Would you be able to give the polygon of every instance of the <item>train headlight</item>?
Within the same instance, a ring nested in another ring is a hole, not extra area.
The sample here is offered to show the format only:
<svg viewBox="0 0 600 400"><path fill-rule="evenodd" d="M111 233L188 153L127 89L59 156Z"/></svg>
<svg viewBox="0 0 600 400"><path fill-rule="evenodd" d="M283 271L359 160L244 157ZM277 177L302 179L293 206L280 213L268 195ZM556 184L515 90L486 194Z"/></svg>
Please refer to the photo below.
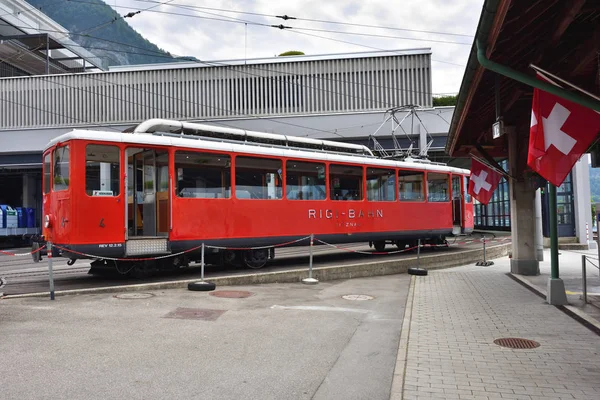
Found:
<svg viewBox="0 0 600 400"><path fill-rule="evenodd" d="M44 224L45 228L51 228L52 226L52 216L50 214L46 214L44 218Z"/></svg>

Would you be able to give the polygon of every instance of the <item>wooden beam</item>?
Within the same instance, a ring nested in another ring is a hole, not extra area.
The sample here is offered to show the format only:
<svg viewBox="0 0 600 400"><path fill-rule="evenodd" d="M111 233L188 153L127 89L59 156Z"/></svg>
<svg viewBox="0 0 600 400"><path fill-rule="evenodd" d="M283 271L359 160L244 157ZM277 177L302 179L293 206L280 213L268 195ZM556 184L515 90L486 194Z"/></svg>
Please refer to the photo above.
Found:
<svg viewBox="0 0 600 400"><path fill-rule="evenodd" d="M558 23L554 30L554 32L549 44L550 47L555 47L558 41L575 18L582 8L585 3L585 0L574 0L565 2L563 9L561 13L563 17Z"/></svg>
<svg viewBox="0 0 600 400"><path fill-rule="evenodd" d="M588 39L578 47L573 56L573 60L578 60L576 64L572 67L571 71L571 75L575 76L581 74L586 66L593 60L598 57L600 57L598 53L600 49L600 25L596 29Z"/></svg>

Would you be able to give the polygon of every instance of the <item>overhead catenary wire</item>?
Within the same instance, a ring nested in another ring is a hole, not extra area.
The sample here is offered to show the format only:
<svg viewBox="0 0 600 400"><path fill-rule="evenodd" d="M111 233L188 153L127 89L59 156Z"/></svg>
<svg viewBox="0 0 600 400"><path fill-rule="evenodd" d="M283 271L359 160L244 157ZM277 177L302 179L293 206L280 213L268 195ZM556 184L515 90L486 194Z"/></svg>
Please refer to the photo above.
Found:
<svg viewBox="0 0 600 400"><path fill-rule="evenodd" d="M305 127L294 124L288 124L307 129L323 131L322 132L326 133L336 133L331 131L324 131L314 128ZM213 65L226 66L226 64L213 62L213 63L198 61L201 63L209 65ZM271 119L269 118L261 117L257 117L247 114L241 114L239 115L263 119ZM426 92L420 92L408 89L403 90L405 91L417 93L424 93ZM146 90L140 89L135 88L135 90L140 90L151 93L157 94ZM353 96L355 99L364 100L366 99L355 96ZM193 104L202 105L206 107L211 107L211 106L204 105L199 103L191 103ZM348 82L344 81L332 79L325 79L330 80L342 82ZM163 2L154 7L160 5L170 3L168 2ZM127 44L123 43L118 43L125 46L132 46ZM334 91L326 91L337 94L341 94ZM115 97L105 95L101 95L106 97L115 98ZM129 16L139 13L139 12L135 13L130 13ZM104 81L107 83L114 84L113 82ZM137 103L130 102L128 103L134 104L141 105ZM211 108L215 108L223 110L217 107L213 107ZM310 87L311 86L301 85L302 86ZM324 89L316 88L318 90L322 90ZM62 85L64 86L71 87L68 85ZM91 36L89 35L82 35L85 36ZM275 77L270 79L276 79ZM58 82L52 82L56 84ZM78 88L74 89L82 90ZM122 101L122 99L117 99ZM150 108L155 108L154 106ZM216 122L215 120L211 122ZM339 135L337 136L344 137ZM97 38L101 40L101 38ZM388 106L391 104L387 104ZM71 118L75 120L77 119ZM275 121L278 122L282 121ZM251 74L245 73L251 75ZM65 32L60 32L63 33ZM110 41L113 42L115 41ZM276 71L279 72L281 71ZM298 83L293 83L296 84ZM368 85L371 86L373 85ZM165 110L160 110L163 111Z"/></svg>
<svg viewBox="0 0 600 400"><path fill-rule="evenodd" d="M92 38L101 41L147 51L147 53L143 53L123 50L114 50L114 48L90 46L84 46L79 44L71 45L73 47L79 47L88 49L109 50L118 53L144 55L153 56L170 60L176 61L172 56L168 56L160 51L148 49L138 46L90 35L84 34L71 33L71 35ZM212 66L237 67L239 65L217 61L204 61L195 59L185 61ZM246 67L262 71L273 72L293 76L294 74L283 71L271 69L263 67L257 67L246 63ZM436 93L411 89L401 89L404 91L419 94L432 95L447 94L445 93ZM397 53L401 54L404 50L393 51L376 48L375 47L363 46L379 51L393 53ZM349 81L331 78L321 78L321 80L344 83L350 83ZM375 87L375 85L364 83L359 83L359 85L367 87ZM54 32L65 33L62 31L43 29L44 32ZM390 89L390 87L378 85L378 88ZM240 73L249 74L248 72L239 71ZM307 34L307 35L320 37L316 35ZM386 106L391 106L391 104L386 104ZM317 90L326 90L322 89L317 88Z"/></svg>
<svg viewBox="0 0 600 400"><path fill-rule="evenodd" d="M224 9L208 7L188 5L185 5L177 3L170 3L170 6L192 9L197 9L217 11L223 12L258 16L279 18L285 20L292 20L312 22L316 22L326 24L333 24L349 26L373 28L380 29L400 31L405 31L419 33L424 33L472 38L472 35L450 32L446 32L423 30L375 25L361 24L329 20L314 19L283 15L278 15L250 12L239 10ZM147 3L158 3L158 0L135 0L135 1Z"/></svg>
<svg viewBox="0 0 600 400"><path fill-rule="evenodd" d="M396 36L371 34L366 33L328 30L288 26L285 26L281 24L277 25L246 20L232 17L222 16L224 18L212 17L206 17L198 15L194 15L169 11L159 10L142 10L147 12L170 15L180 16L190 18L214 20L231 23L243 24L280 29L284 29L302 31L314 31L323 32L346 35L353 35L369 37L374 37L401 40L405 40L440 43L460 45L471 46L472 43L457 42L451 41ZM69 0L72 2L94 5L94 3L90 3L82 0ZM135 8L127 6L106 6L116 8L122 8L130 10ZM158 4L161 5L168 5L167 2ZM190 8L187 6L178 6L181 8Z"/></svg>
<svg viewBox="0 0 600 400"><path fill-rule="evenodd" d="M61 83L42 77L37 77L52 84L69 88L103 97L113 99L128 104L136 105L146 108L157 110L162 113L166 110L117 97ZM338 129L328 131L313 127L309 127L278 120L271 117L257 116L241 113L236 113L237 116L247 117L255 119L268 120L276 123L329 134L333 134L345 139L346 137L338 133ZM110 84L116 86L120 86L137 91L158 95L157 93L144 89L135 88L127 85L119 84L106 80L97 78L95 74L80 75L87 79ZM27 106L21 103L11 102L12 103L47 112L53 115L59 115L73 120L80 123L89 124L94 124L91 122L84 121L62 114ZM202 103L185 101L195 106L202 106L222 111L230 111L219 107L207 105ZM236 127L219 121L204 118L198 120L235 128ZM186 119L185 115L178 113L173 113L171 117ZM162 96L166 98L179 99L172 96ZM400 126L404 132L408 137L408 133ZM96 124L99 126L105 126L102 124ZM306 136L316 135L314 133Z"/></svg>
<svg viewBox="0 0 600 400"><path fill-rule="evenodd" d="M369 100L365 98L342 93L327 89L293 82L292 85L314 89L334 94L338 94L359 100ZM193 62L210 66L217 66L229 68L239 67L234 64L229 64L217 61L210 61L194 60ZM295 74L288 72L267 68L250 65L246 65L247 68L253 69L261 71L274 72L284 75L295 76ZM81 35L83 36L90 37L113 44L142 49L141 47L88 35ZM437 93L408 89L396 89L406 92L418 94L434 95ZM323 77L325 78L319 78L323 81L329 81L345 84L352 83L347 80ZM359 85L364 86L369 88L374 87L388 89L392 89L386 86L369 84L359 82ZM242 70L236 71L246 75L261 77L261 75L254 74ZM150 50L150 53L144 53L121 51L116 52L153 55L154 51ZM99 47L88 47L106 50L110 50L109 48ZM387 103L381 103L386 107L395 105ZM269 79L280 81L275 77L269 77ZM87 47L81 45L76 45L76 47ZM162 55L163 57L171 59L170 57ZM155 53L162 54L160 52Z"/></svg>

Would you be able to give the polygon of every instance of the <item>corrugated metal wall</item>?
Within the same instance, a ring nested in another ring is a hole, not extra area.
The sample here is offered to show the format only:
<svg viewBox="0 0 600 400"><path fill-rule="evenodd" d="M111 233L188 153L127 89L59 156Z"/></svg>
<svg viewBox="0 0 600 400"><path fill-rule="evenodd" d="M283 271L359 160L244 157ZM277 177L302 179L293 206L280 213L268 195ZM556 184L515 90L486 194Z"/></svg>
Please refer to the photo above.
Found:
<svg viewBox="0 0 600 400"><path fill-rule="evenodd" d="M0 79L0 129L26 128L56 126L75 126L89 124L134 123L153 118L196 120L221 117L289 115L378 110L409 104L431 107L431 54L404 55L240 65L203 66L196 68L167 69L9 78Z"/></svg>

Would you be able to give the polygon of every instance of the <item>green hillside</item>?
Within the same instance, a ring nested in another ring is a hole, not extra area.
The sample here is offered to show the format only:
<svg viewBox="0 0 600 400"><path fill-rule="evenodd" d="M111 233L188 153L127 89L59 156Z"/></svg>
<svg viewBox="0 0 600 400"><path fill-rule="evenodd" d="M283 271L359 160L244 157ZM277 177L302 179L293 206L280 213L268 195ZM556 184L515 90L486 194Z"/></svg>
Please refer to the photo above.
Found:
<svg viewBox="0 0 600 400"><path fill-rule="evenodd" d="M138 33L116 12L102 0L85 0L85 2L66 1L57 3L50 0L26 0L31 4L67 29L72 33L71 39L81 45L94 54L102 58L106 65L123 65L161 63L177 61L172 55L158 47L144 38ZM122 43L127 45L117 44Z"/></svg>

